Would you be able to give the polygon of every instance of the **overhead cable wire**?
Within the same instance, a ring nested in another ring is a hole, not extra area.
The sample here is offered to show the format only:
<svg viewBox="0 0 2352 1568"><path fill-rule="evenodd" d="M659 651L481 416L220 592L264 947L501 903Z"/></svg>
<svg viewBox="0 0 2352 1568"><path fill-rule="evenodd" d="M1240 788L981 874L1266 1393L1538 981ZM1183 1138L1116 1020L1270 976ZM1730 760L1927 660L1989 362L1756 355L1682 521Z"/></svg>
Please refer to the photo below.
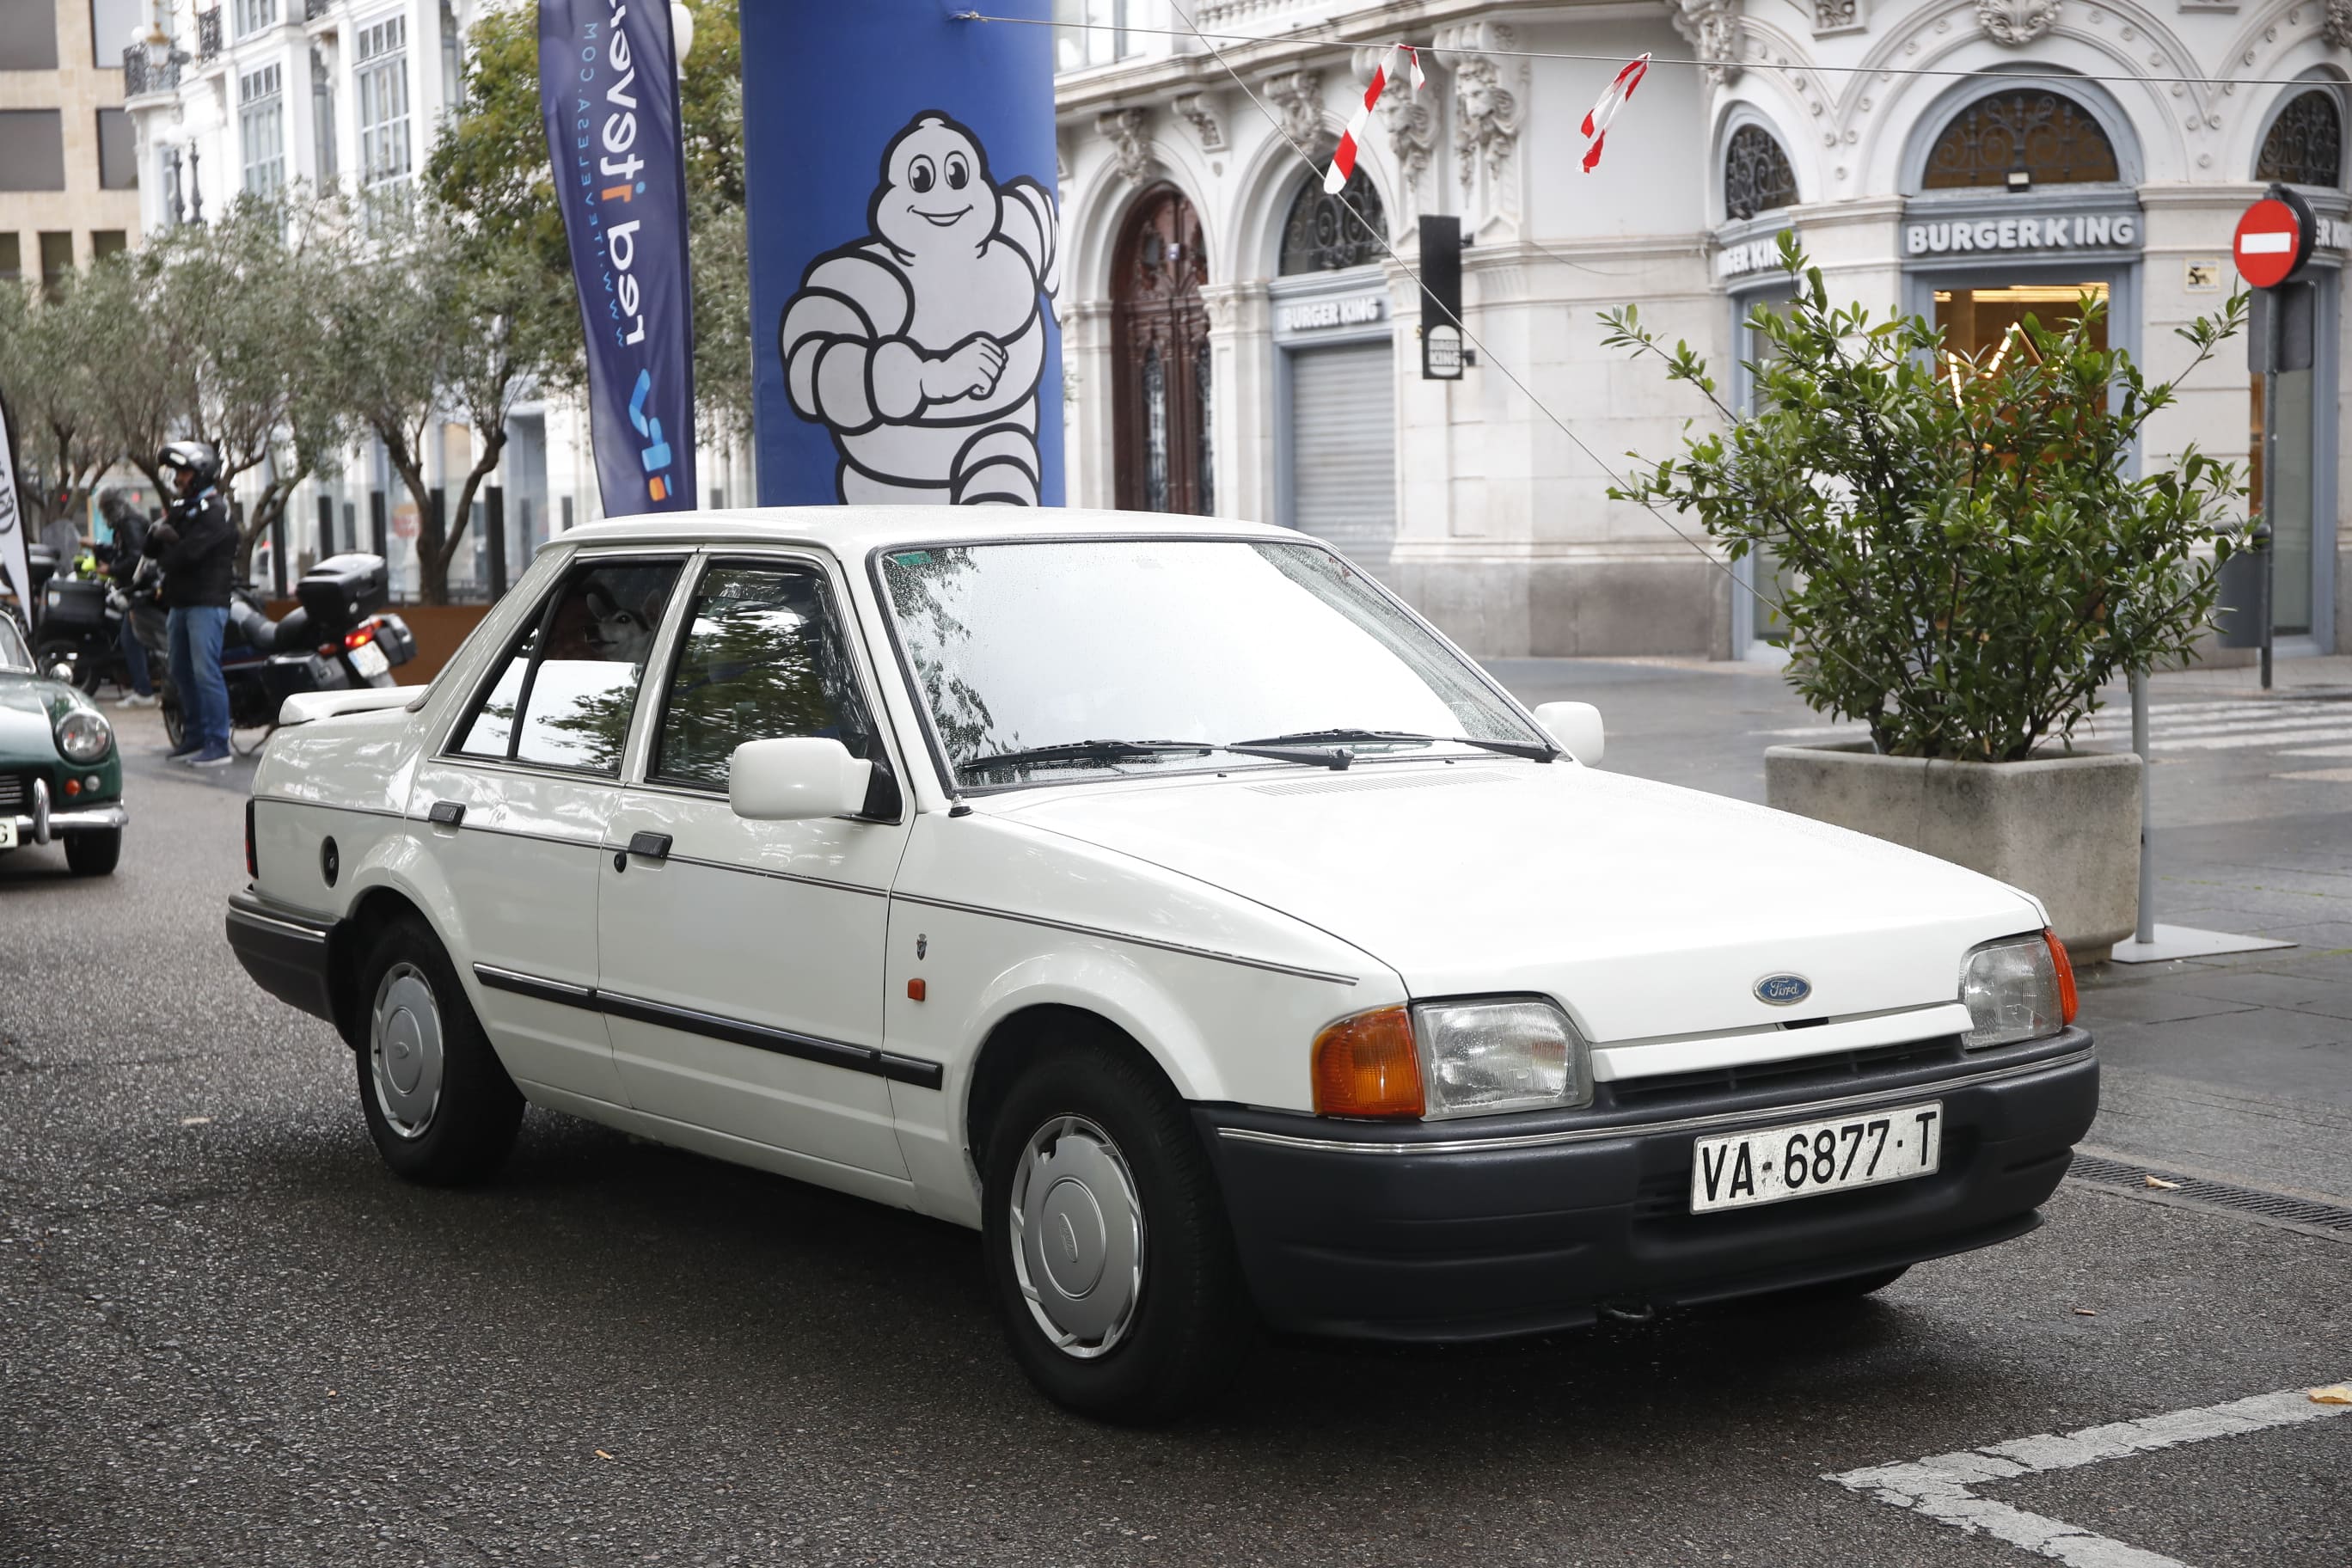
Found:
<svg viewBox="0 0 2352 1568"><path fill-rule="evenodd" d="M2342 85L2320 79L2225 78L2154 74L2108 74L2066 70L1907 67L1881 64L1834 65L1813 62L1780 62L1764 58L1716 61L1693 58L1653 57L1652 66L1778 70L1796 77L1810 72L1826 75L1898 77L1999 81L2093 82L2112 85L2180 85L2230 90L2241 87L2298 87ZM1202 32L1110 24L996 16L974 10L951 14L951 20L1048 26L1075 31L1102 31L1200 40L1230 74L1238 75L1212 41L1378 48L1385 46L1380 37L1320 37L1307 29L1275 35ZM1421 53L1436 56L1459 55L1591 63L1622 68L1623 56L1472 45L1444 46L1420 44L1412 46ZM1319 24L1324 32L1335 29L1336 24Z"/></svg>

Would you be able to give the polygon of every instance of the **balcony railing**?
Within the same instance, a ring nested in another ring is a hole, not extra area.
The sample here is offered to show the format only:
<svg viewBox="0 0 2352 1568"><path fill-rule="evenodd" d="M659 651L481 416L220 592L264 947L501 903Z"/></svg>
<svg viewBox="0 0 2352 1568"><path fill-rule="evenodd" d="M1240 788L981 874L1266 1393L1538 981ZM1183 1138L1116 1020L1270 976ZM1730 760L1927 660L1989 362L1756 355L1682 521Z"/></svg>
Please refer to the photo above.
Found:
<svg viewBox="0 0 2352 1568"><path fill-rule="evenodd" d="M223 48L223 21L220 7L215 5L195 12L199 46L198 56L200 59L209 60L218 56Z"/></svg>
<svg viewBox="0 0 2352 1568"><path fill-rule="evenodd" d="M187 58L185 53L175 48L161 65L152 62L145 46L135 45L124 49L122 65L125 75L125 95L127 99L175 90L179 84L182 67Z"/></svg>

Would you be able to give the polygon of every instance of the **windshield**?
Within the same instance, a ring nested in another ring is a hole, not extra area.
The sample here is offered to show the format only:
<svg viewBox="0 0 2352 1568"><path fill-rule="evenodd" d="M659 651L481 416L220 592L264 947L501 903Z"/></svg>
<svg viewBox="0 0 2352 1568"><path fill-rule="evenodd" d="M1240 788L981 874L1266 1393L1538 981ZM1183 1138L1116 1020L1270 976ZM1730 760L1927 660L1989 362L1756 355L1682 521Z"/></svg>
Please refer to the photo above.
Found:
<svg viewBox="0 0 2352 1568"><path fill-rule="evenodd" d="M959 789L983 789L1087 773L1281 766L1293 761L1203 750L1255 741L1345 748L1364 757L1451 752L1457 738L1548 746L1475 670L1347 563L1315 543L1200 540L1118 540L992 543L885 552L878 568L895 626ZM1144 742L1191 742L1194 749L1135 750ZM1042 749L1085 753L1010 760Z"/></svg>
<svg viewBox="0 0 2352 1568"><path fill-rule="evenodd" d="M0 611L0 669L29 672L33 668L32 657L14 620L4 611Z"/></svg>

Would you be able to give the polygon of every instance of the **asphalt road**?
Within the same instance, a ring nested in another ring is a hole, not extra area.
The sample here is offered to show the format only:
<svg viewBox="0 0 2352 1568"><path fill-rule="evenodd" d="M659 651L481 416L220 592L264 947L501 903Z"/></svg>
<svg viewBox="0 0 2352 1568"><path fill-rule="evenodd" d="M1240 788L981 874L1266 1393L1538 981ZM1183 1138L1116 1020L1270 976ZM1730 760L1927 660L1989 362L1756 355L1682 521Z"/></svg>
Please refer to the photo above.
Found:
<svg viewBox="0 0 2352 1568"><path fill-rule="evenodd" d="M132 836L116 878L77 882L53 850L0 857L0 1563L1140 1563L2025 1564L2029 1552L1825 1477L2352 1378L2352 1244L2069 1184L2035 1236L1988 1253L1922 1267L1874 1301L1829 1311L1719 1310L1465 1354L1268 1345L1214 1415L1166 1432L1110 1430L1066 1416L1034 1396L1002 1352L969 1234L534 1110L503 1178L477 1192L421 1191L391 1179L365 1138L347 1052L323 1026L270 1001L237 972L220 933L221 900L240 881L241 776L170 777L133 723ZM1974 1486L1999 1521L2053 1520L2200 1567L2338 1568L2352 1559L2352 1420L2321 1418L2053 1468L2047 1443L2027 1472Z"/></svg>

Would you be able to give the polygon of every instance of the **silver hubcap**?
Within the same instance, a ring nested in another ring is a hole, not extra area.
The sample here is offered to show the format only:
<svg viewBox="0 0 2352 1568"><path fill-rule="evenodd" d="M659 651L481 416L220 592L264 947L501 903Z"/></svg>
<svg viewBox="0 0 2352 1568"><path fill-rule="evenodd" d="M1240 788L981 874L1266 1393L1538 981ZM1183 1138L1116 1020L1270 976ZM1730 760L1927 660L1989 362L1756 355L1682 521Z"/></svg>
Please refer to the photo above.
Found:
<svg viewBox="0 0 2352 1568"><path fill-rule="evenodd" d="M440 1099L444 1069L443 1030L434 993L422 972L411 963L394 963L379 984L373 1009L371 1048L372 1076L378 1109L393 1133L405 1140L422 1137L429 1130Z"/></svg>
<svg viewBox="0 0 2352 1568"><path fill-rule="evenodd" d="M1039 1327L1062 1352L1081 1360L1102 1356L1117 1345L1129 1328L1140 1294L1145 1237L1143 1215L1131 1173L1116 1144L1102 1129L1083 1118L1065 1115L1034 1131L1019 1163L1011 1194L1011 1246L1019 1286Z"/></svg>

